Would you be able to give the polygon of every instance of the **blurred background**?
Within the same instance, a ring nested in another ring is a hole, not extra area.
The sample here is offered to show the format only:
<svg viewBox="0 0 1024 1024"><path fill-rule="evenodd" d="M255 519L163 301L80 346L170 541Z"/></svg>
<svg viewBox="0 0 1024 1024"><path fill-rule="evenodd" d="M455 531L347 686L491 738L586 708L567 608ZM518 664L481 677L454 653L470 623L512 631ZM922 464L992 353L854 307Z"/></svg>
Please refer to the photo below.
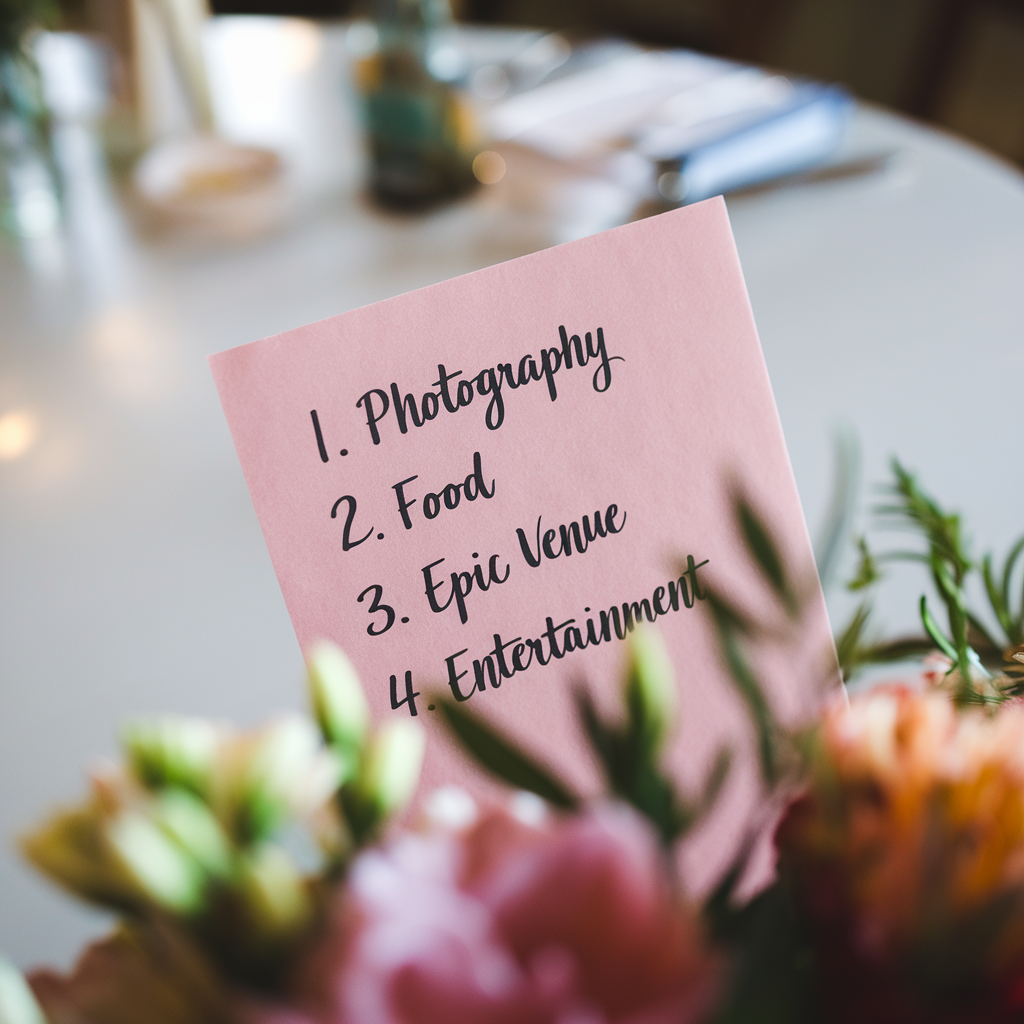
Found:
<svg viewBox="0 0 1024 1024"><path fill-rule="evenodd" d="M955 131L1016 162L1024 162L1024 4L1017 0L552 0L453 0L452 11L459 21L481 24L505 24L562 30L576 36L605 35L623 36L656 46L685 47L847 85L857 96ZM213 0L215 14L265 14L328 19L373 14L366 4L311 0ZM123 49L126 18L117 16L118 3L111 0L64 0L60 5L61 22L68 28L103 33Z"/></svg>
<svg viewBox="0 0 1024 1024"><path fill-rule="evenodd" d="M568 0L554 3L525 0L464 0L461 13L470 20L584 27L592 31L621 34L658 45L683 46L848 85L857 96L956 131L1019 163L1024 160L1024 5L1017 0L597 0Z"/></svg>
<svg viewBox="0 0 1024 1024"><path fill-rule="evenodd" d="M1017 0L644 0L560 0L462 0L454 5L458 18L479 23L506 23L627 36L653 45L686 47L847 84L858 96L954 130L1017 162L1024 161L1024 5ZM320 17L337 16L337 6L312 0L296 4L258 0L218 0L213 9L225 13L289 13Z"/></svg>
<svg viewBox="0 0 1024 1024"><path fill-rule="evenodd" d="M380 0L367 8L312 0L167 0L0 0L0 953L20 964L69 964L84 940L108 927L105 919L65 900L21 864L15 838L56 804L79 797L87 769L115 749L119 724L142 713L179 712L250 724L303 703L302 662L205 361L211 353L712 195L724 193L808 524L815 535L830 514L837 430L858 437L864 502L898 454L948 506L968 511L975 552L1005 552L1024 527L1019 418L1024 361L1024 4L1017 0L631 0ZM913 628L923 580L910 565L887 580L873 628L890 634ZM836 621L844 620L856 597L835 584L827 594ZM862 512L850 530L872 528Z"/></svg>

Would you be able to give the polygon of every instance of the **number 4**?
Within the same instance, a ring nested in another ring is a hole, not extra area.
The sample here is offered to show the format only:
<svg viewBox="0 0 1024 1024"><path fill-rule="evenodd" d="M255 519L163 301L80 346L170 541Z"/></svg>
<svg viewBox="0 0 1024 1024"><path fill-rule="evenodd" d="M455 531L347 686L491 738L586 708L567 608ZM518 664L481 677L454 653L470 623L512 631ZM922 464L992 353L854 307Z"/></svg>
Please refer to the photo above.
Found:
<svg viewBox="0 0 1024 1024"><path fill-rule="evenodd" d="M397 680L395 675L390 675L390 686L391 704L392 710L397 710L404 704L408 704L411 716L417 716L417 710L415 702L415 697L420 696L419 692L413 692L412 673L408 669L405 673L405 689L406 695L400 702L397 697Z"/></svg>

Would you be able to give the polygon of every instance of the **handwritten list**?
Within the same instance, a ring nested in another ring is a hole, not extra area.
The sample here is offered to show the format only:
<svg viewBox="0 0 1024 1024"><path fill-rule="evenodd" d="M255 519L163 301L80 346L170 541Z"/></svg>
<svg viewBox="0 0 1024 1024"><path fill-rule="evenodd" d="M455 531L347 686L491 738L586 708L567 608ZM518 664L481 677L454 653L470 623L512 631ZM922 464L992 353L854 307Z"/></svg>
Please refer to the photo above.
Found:
<svg viewBox="0 0 1024 1024"><path fill-rule="evenodd" d="M756 594L757 585L735 532L728 498L738 481L765 510L794 564L810 564L809 543L723 200L718 199L629 225L350 312L213 356L210 364L300 646L332 638L354 658L376 716L413 715L430 727L425 786L451 781L482 785L440 730L431 697L442 693L469 702L586 791L597 783L576 727L572 688L584 684L609 703L617 689L624 640L641 620L661 628L675 662L683 712L672 760L683 777L696 778L723 741L742 752L750 746L747 723L719 660L703 602L709 582ZM753 769L741 756L707 849L722 850L757 792ZM819 699L788 665L769 666L773 701L783 715L798 715ZM809 643L828 644L828 620L819 600L805 624Z"/></svg>

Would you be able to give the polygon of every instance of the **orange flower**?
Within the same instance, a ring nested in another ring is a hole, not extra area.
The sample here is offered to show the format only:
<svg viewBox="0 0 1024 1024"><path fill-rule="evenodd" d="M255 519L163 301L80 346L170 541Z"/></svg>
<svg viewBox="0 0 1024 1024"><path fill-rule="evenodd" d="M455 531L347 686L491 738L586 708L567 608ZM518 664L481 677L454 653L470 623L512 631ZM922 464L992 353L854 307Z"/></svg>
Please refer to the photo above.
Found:
<svg viewBox="0 0 1024 1024"><path fill-rule="evenodd" d="M790 808L778 832L781 868L792 880L809 924L833 956L846 956L934 991L962 991L1000 979L1009 985L1024 977L1024 708L1009 704L993 714L978 710L957 711L945 695L886 686L829 711L810 743L810 783L807 793Z"/></svg>

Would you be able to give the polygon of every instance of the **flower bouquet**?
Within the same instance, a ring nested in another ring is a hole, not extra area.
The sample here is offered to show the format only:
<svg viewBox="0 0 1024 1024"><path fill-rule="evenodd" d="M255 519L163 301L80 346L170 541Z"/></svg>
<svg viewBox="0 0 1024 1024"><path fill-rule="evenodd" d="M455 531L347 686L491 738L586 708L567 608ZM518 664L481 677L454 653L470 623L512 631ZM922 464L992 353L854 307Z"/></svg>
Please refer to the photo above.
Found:
<svg viewBox="0 0 1024 1024"><path fill-rule="evenodd" d="M424 739L411 720L373 730L355 669L339 650L326 645L308 653L312 717L288 717L251 732L235 732L196 720L160 718L124 730L122 764L95 772L89 797L24 837L23 852L51 880L119 917L113 934L87 949L70 975L0 966L0 1020L5 1024L732 1024L784 1022L995 1022L1024 1020L1024 604L1010 597L1024 538L997 571L990 556L975 566L964 545L958 517L946 513L898 463L882 516L914 529L925 547L875 557L863 540L851 590L869 595L887 561L923 560L948 621L945 630L922 597L922 635L883 640L870 637L871 601L866 595L835 644L847 682L868 664L923 658L917 679L836 696L810 726L785 729L776 719L757 672L759 651L794 636L813 585L788 573L770 531L741 495L734 505L743 538L773 597L754 612L730 595L707 589L702 599L717 628L723 658L751 717L762 775L764 813L709 893L689 893L678 871L678 850L716 802L730 769L729 752L720 753L697 792L684 791L662 763L676 717L671 668L657 632L639 625L630 637L618 716L602 714L582 686L576 695L579 721L607 783L603 796L587 800L457 701L433 698L466 753L508 786L508 799L485 807L452 786L428 795L415 827L387 827L415 791ZM752 892L744 882L765 824L774 829L775 881ZM972 608L964 586L979 573L990 607L983 615Z"/></svg>

